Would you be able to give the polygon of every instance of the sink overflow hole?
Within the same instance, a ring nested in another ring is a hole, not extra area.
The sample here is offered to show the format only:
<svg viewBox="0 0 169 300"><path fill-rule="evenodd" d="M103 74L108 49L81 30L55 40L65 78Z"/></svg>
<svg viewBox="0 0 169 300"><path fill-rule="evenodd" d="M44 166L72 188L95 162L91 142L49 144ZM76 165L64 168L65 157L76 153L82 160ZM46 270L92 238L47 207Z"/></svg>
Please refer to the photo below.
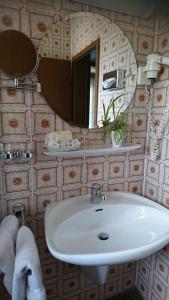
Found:
<svg viewBox="0 0 169 300"><path fill-rule="evenodd" d="M109 235L106 233L98 233L97 236L100 240L105 240L109 239Z"/></svg>
<svg viewBox="0 0 169 300"><path fill-rule="evenodd" d="M96 209L95 212L103 211L103 209L101 207L100 209Z"/></svg>

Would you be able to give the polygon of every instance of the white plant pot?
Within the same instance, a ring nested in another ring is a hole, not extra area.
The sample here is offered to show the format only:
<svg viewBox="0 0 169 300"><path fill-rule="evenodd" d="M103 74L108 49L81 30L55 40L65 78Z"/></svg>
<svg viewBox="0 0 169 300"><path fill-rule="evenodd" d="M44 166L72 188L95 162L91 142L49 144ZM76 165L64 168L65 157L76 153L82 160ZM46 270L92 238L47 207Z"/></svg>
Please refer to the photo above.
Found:
<svg viewBox="0 0 169 300"><path fill-rule="evenodd" d="M112 143L112 147L121 147L123 140L123 136L121 139L119 134L118 136L117 132L115 136L115 131L112 131L110 134L111 139Z"/></svg>

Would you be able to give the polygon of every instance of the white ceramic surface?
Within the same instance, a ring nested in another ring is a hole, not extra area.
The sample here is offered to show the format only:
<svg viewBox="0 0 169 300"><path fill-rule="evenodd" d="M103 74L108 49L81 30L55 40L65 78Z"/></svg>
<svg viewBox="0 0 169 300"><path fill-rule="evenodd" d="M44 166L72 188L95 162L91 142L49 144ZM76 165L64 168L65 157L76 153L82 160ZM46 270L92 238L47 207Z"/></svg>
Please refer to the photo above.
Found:
<svg viewBox="0 0 169 300"><path fill-rule="evenodd" d="M149 255L159 250L169 242L169 211L160 205L148 199L138 195L128 193L114 192L106 192L107 200L99 204L92 204L90 201L90 195L84 195L77 197L70 198L61 202L48 205L45 215L45 227L46 239L48 247L53 256L65 262L81 265L91 266L116 264L140 259ZM106 233L110 237L106 240L99 240L99 233Z"/></svg>

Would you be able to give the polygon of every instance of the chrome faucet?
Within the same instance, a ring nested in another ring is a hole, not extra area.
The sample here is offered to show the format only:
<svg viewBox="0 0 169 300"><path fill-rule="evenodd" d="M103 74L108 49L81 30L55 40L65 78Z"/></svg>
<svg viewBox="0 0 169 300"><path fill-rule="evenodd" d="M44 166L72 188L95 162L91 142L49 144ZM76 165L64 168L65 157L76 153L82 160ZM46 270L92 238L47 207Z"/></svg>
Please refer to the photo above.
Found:
<svg viewBox="0 0 169 300"><path fill-rule="evenodd" d="M101 203L99 202L104 201L106 200L106 196L101 192L101 188L100 184L96 183L92 184L91 192L91 196L90 201L91 203L96 204Z"/></svg>

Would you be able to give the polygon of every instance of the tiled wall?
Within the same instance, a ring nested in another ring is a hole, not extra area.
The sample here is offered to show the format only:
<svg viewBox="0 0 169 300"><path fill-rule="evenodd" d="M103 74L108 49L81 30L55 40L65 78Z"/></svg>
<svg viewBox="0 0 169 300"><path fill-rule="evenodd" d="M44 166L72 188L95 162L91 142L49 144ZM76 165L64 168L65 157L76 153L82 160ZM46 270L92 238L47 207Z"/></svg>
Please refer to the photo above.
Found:
<svg viewBox="0 0 169 300"><path fill-rule="evenodd" d="M154 125L158 129L163 121L164 114L166 115L165 119L166 121L162 127L162 132L161 139L159 139L160 151L160 157L155 161L152 160L149 151L147 156L145 168L145 195L149 198L169 208L169 147L168 149L169 141L169 66L162 66L162 72L154 84L153 92L152 108L152 117L155 124ZM156 254L137 263L137 273L136 284L142 294L146 300L169 300L169 245ZM162 15L157 18L158 25L157 46L158 53L165 56L168 56L169 50L169 14ZM150 129L148 133L150 137L149 141L151 145L152 137L152 132Z"/></svg>
<svg viewBox="0 0 169 300"><path fill-rule="evenodd" d="M0 185L1 191L0 200L1 210L0 208L1 217L12 212L13 205L18 202L23 202L26 207L26 222L33 229L39 248L43 272L48 299L62 300L70 299L75 300L104 299L134 285L135 275L135 264L130 263L111 267L108 279L104 286L99 287L89 282L77 266L68 265L55 260L49 253L46 246L44 236L44 213L45 207L49 202L60 201L71 196L89 192L93 182L98 182L103 186L103 190L124 190L142 194L144 158L146 135L147 111L145 105L144 89L140 87L135 91L135 96L130 106L131 110L136 113L130 117L133 132L128 141L141 143L144 147L137 152L125 155L107 156L67 159L53 159L43 156L41 151L46 133L56 130L65 130L70 129L75 137L78 137L85 145L105 143L103 129L93 130L88 130L70 126L58 117L39 94L12 90L0 90L0 139L4 144L11 143L13 147L21 148L26 147L27 143L32 144L33 158L29 161L23 161L1 162L0 169ZM25 1L0 0L0 30L17 29L27 34L32 40L38 50L42 38L47 30L57 19L59 13L65 15L74 11L93 11L109 18L119 26L127 36L132 45L139 63L144 62L146 55L152 51L154 38L154 17L147 20L126 15L110 12L68 1L41 0Z"/></svg>

